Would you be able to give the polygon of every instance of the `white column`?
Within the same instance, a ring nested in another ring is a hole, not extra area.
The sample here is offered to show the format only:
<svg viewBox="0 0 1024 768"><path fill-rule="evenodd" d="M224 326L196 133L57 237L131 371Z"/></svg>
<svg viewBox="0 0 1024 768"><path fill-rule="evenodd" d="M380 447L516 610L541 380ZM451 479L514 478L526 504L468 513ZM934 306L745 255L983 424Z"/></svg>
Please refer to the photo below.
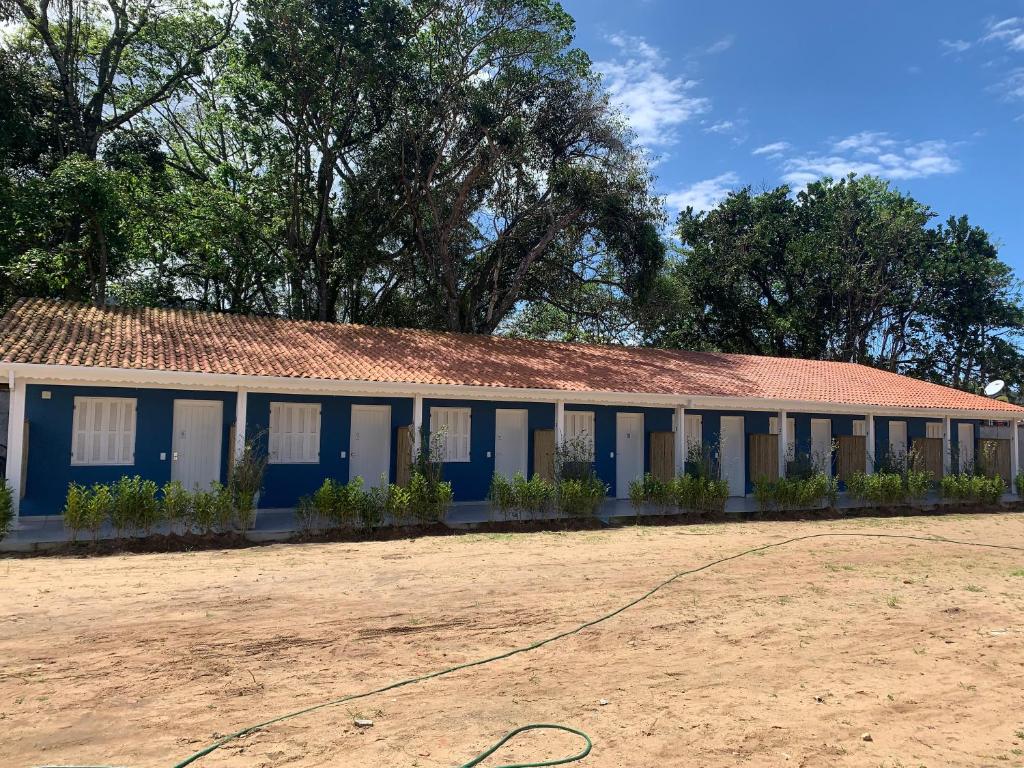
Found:
<svg viewBox="0 0 1024 768"><path fill-rule="evenodd" d="M675 410L675 415L676 427L674 439L675 463L675 472L678 477L685 473L685 464L687 456L687 439L685 429L685 408L682 406L677 406Z"/></svg>
<svg viewBox="0 0 1024 768"><path fill-rule="evenodd" d="M416 394L413 399L412 448L413 456L414 460L418 455L421 449L423 418L423 396Z"/></svg>
<svg viewBox="0 0 1024 768"><path fill-rule="evenodd" d="M876 445L875 422L873 413L866 416L867 437L866 440L866 463L865 472L869 475L874 473Z"/></svg>
<svg viewBox="0 0 1024 768"><path fill-rule="evenodd" d="M1021 470L1021 449L1020 422L1015 419L1010 422L1010 426L1014 431L1014 435L1013 454L1010 458L1010 493L1017 494L1017 476Z"/></svg>
<svg viewBox="0 0 1024 768"><path fill-rule="evenodd" d="M951 424L950 419L948 416L943 419L943 475L950 475L952 457L951 452Z"/></svg>
<svg viewBox="0 0 1024 768"><path fill-rule="evenodd" d="M235 432L233 450L234 459L237 463L244 457L246 442L247 408L247 390L239 389L236 394Z"/></svg>
<svg viewBox="0 0 1024 768"><path fill-rule="evenodd" d="M555 404L555 439L556 447L560 447L564 443L565 437L565 416L564 401L558 400Z"/></svg>
<svg viewBox="0 0 1024 768"><path fill-rule="evenodd" d="M21 481L24 446L24 432L26 388L24 380L16 379L12 371L9 377L9 420L7 445L6 478L12 497L12 527L17 527L19 522L20 500L22 494Z"/></svg>
<svg viewBox="0 0 1024 768"><path fill-rule="evenodd" d="M788 415L786 410L780 410L777 417L779 426L778 433L778 468L779 478L785 478L787 470L788 450L789 437L788 432Z"/></svg>

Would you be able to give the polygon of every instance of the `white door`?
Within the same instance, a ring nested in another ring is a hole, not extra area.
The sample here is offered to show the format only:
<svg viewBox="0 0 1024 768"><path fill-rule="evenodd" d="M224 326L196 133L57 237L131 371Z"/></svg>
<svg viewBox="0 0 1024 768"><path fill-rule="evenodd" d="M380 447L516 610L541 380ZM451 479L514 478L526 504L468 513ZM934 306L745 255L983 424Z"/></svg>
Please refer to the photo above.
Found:
<svg viewBox="0 0 1024 768"><path fill-rule="evenodd" d="M527 477L528 429L528 412L524 409L496 409L495 460L495 473L510 479L517 473Z"/></svg>
<svg viewBox="0 0 1024 768"><path fill-rule="evenodd" d="M617 413L616 421L616 498L629 498L629 484L643 476L644 462L643 450L644 442L644 415L636 413Z"/></svg>
<svg viewBox="0 0 1024 768"><path fill-rule="evenodd" d="M899 464L905 461L908 449L907 424L905 421L889 421L889 454L892 461Z"/></svg>
<svg viewBox="0 0 1024 768"><path fill-rule="evenodd" d="M832 436L830 419L811 419L811 460L815 467L824 474L831 476L832 470Z"/></svg>
<svg viewBox="0 0 1024 768"><path fill-rule="evenodd" d="M190 490L197 488L206 489L213 483L220 480L223 419L223 405L221 401L205 400L174 400L173 412L172 464L171 479L179 481L184 487Z"/></svg>
<svg viewBox="0 0 1024 768"><path fill-rule="evenodd" d="M720 448L721 454L721 476L728 482L730 496L745 496L746 489L744 416L721 416Z"/></svg>
<svg viewBox="0 0 1024 768"><path fill-rule="evenodd" d="M972 472L975 460L974 431L974 425L960 423L957 428L959 461L959 472Z"/></svg>
<svg viewBox="0 0 1024 768"><path fill-rule="evenodd" d="M361 476L364 482L364 488L375 488L381 485L382 475L386 483L389 477L390 463L390 428L391 422L390 405L353 405L351 415L350 454L350 481Z"/></svg>

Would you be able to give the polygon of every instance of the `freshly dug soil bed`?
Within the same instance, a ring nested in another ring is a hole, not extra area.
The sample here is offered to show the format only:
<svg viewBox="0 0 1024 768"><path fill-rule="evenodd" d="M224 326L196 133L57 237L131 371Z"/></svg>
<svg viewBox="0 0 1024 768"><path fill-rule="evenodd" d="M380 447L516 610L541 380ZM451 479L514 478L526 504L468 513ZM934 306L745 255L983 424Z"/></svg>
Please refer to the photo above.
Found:
<svg viewBox="0 0 1024 768"><path fill-rule="evenodd" d="M615 618L531 653L272 726L198 761L196 767L413 766L447 768L459 764L518 724L541 721L575 724L591 734L596 745L584 768L667 766L1023 766L1024 749L1024 553L927 542L836 537L802 542L747 557L679 580ZM0 598L0 751L3 765L97 764L167 767L224 733L289 710L534 642L617 608L675 572L772 541L826 531L926 535L1024 546L1024 515L1008 513L621 528L531 533L477 533L355 542L298 543L166 553L3 559ZM491 760L498 763L566 754L576 746L569 736L529 734ZM356 717L374 720L371 728L354 727Z"/></svg>

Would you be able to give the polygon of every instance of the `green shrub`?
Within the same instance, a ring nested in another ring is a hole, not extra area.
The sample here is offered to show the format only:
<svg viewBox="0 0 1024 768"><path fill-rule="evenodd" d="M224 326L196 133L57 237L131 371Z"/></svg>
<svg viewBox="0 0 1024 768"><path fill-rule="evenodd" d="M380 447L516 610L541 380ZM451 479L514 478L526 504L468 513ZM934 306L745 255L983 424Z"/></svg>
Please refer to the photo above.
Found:
<svg viewBox="0 0 1024 768"><path fill-rule="evenodd" d="M384 486L373 491L364 490L362 477L358 477L348 483L344 483L328 478L312 496L311 501L316 514L333 528L350 529L361 527L368 529L381 524L384 515L390 505L401 513L409 506L405 503L405 493L391 492L391 486Z"/></svg>
<svg viewBox="0 0 1024 768"><path fill-rule="evenodd" d="M12 490L7 482L6 478L0 478L0 542L4 539L10 531L10 527L13 521L13 505Z"/></svg>
<svg viewBox="0 0 1024 768"><path fill-rule="evenodd" d="M63 511L65 526L70 529L73 541L76 541L80 531L88 531L95 542L98 538L102 526L111 516L115 504L109 485L96 484L89 488L72 482L68 487L67 497Z"/></svg>
<svg viewBox="0 0 1024 768"><path fill-rule="evenodd" d="M545 480L536 472L528 481L521 473L516 473L511 480L497 474L494 475L488 497L493 508L507 516L516 513L536 518L546 512L555 496L555 485Z"/></svg>
<svg viewBox="0 0 1024 768"><path fill-rule="evenodd" d="M932 475L929 471L908 469L904 474L904 481L907 492L907 497L911 500L919 500L924 498L929 492L932 486Z"/></svg>
<svg viewBox="0 0 1024 768"><path fill-rule="evenodd" d="M111 520L119 539L124 531L131 533L142 532L148 535L160 520L160 506L157 496L159 487L153 480L145 480L138 475L130 477L123 477L111 485L113 501Z"/></svg>
<svg viewBox="0 0 1024 768"><path fill-rule="evenodd" d="M190 517L190 525L204 535L209 535L216 529L218 522L217 491L213 489L207 490L198 489L191 494Z"/></svg>
<svg viewBox="0 0 1024 768"><path fill-rule="evenodd" d="M555 502L560 513L567 517L591 517L596 514L608 493L608 486L593 473L588 476L564 478L555 484Z"/></svg>
<svg viewBox="0 0 1024 768"><path fill-rule="evenodd" d="M909 500L919 499L927 494L931 486L931 473L920 471L908 470L902 473L883 471L868 475L862 472L854 473L846 482L847 491L853 498L876 505L905 503Z"/></svg>
<svg viewBox="0 0 1024 768"><path fill-rule="evenodd" d="M179 481L170 481L163 486L161 494L161 517L169 526L171 533L176 525L180 526L184 530L189 526L192 501L192 496Z"/></svg>
<svg viewBox="0 0 1024 768"><path fill-rule="evenodd" d="M234 520L235 508L235 502L233 494L229 487L216 482L212 484L210 492L213 497L213 515L217 529L222 532L229 530Z"/></svg>
<svg viewBox="0 0 1024 768"><path fill-rule="evenodd" d="M242 456L233 464L229 477L228 483L233 501L235 522L240 530L245 531L250 529L255 521L256 501L262 487L263 478L267 464L267 457L261 447L262 442L254 438L246 442Z"/></svg>
<svg viewBox="0 0 1024 768"><path fill-rule="evenodd" d="M443 519L453 499L453 490L450 482L440 480L440 473L425 474L418 469L412 472L408 488L409 498L409 508L411 516L420 522L435 522Z"/></svg>
<svg viewBox="0 0 1024 768"><path fill-rule="evenodd" d="M366 493L363 489L363 481L361 477L357 477L347 484L333 481L333 504L330 519L341 527L352 528L356 527L363 517Z"/></svg>
<svg viewBox="0 0 1024 768"><path fill-rule="evenodd" d="M373 514L377 519L377 524L381 523L384 519L388 519L394 525L403 525L407 523L410 516L410 504L409 491L404 487L387 482L387 478L382 474L380 485L370 491L371 500L375 510Z"/></svg>
<svg viewBox="0 0 1024 768"><path fill-rule="evenodd" d="M812 509L823 503L834 503L838 482L820 471L808 477L784 478L772 481L759 481L754 484L754 494L762 511L766 511L770 509L781 510Z"/></svg>
<svg viewBox="0 0 1024 768"><path fill-rule="evenodd" d="M720 512L724 510L725 504L729 496L728 482L705 474L696 475L688 472L673 479L669 486L669 494L675 507L681 511L690 512Z"/></svg>
<svg viewBox="0 0 1024 768"><path fill-rule="evenodd" d="M488 499L492 507L503 514L507 514L515 510L517 507L515 490L511 481L503 475L495 473L492 478L491 485L488 494Z"/></svg>
<svg viewBox="0 0 1024 768"><path fill-rule="evenodd" d="M654 505L663 510L673 505L672 481L665 482L648 472L641 478L630 483L629 490L629 497L633 506L639 511L643 505L648 504Z"/></svg>
<svg viewBox="0 0 1024 768"><path fill-rule="evenodd" d="M364 530L370 530L382 524L388 497L388 486L385 479L384 485L366 492L360 488L361 493L352 498L356 508L356 518Z"/></svg>
<svg viewBox="0 0 1024 768"><path fill-rule="evenodd" d="M978 498L980 502L988 504L995 504L999 502L1006 491L1006 485L1002 477L997 475L991 478L983 478L978 491Z"/></svg>
<svg viewBox="0 0 1024 768"><path fill-rule="evenodd" d="M967 503L993 504L998 503L1006 489L1005 483L1001 476L997 476L990 478L979 475L962 473L943 476L940 482L940 495L945 499Z"/></svg>

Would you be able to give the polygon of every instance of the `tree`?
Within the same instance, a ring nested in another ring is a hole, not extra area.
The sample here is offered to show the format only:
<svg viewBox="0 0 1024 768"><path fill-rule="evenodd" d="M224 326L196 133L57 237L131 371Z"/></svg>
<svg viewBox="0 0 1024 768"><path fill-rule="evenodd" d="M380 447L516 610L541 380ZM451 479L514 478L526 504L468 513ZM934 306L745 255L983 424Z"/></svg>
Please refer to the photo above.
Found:
<svg viewBox="0 0 1024 768"><path fill-rule="evenodd" d="M661 264L664 250L657 232L661 211L650 195L650 177L611 107L584 53L571 47L573 22L555 2L503 0L445 1L430 16L431 34L417 37L412 55L418 66L397 104L399 115L386 155L398 157L403 224L417 257L414 287L423 294L422 309L429 324L454 330L492 333L520 302L549 298L562 287L575 291L580 280L598 272L601 259L614 260L628 294L640 296ZM588 262L583 272L576 269L581 260Z"/></svg>
<svg viewBox="0 0 1024 768"><path fill-rule="evenodd" d="M638 318L647 341L667 346L857 362L924 377L972 390L992 374L1019 380L1023 361L1016 340L1023 322L1018 285L985 232L962 217L933 228L931 209L876 178L851 176L837 181L822 178L793 197L785 186L755 195L748 187L735 192L709 212L682 211L676 225L682 250L658 279L650 301Z"/></svg>
<svg viewBox="0 0 1024 768"><path fill-rule="evenodd" d="M250 17L246 43L249 59L262 82L245 94L249 110L272 117L282 137L271 162L277 165L279 176L287 185L284 191L287 214L285 237L288 256L292 316L334 320L343 270L338 269L344 245L336 239L335 216L349 203L349 188L355 183L370 145L392 118L395 96L402 74L401 59L407 40L415 29L411 9L396 0L272 0L253 0L249 6Z"/></svg>
<svg viewBox="0 0 1024 768"><path fill-rule="evenodd" d="M992 378L1003 378L1018 387L1023 383L1024 363L1016 343L1024 326L1019 285L1009 266L999 260L997 250L984 230L969 223L967 216L950 218L937 228L937 251L925 276L928 289L922 308L924 332L929 342L913 368L913 372L966 389L978 389Z"/></svg>
<svg viewBox="0 0 1024 768"><path fill-rule="evenodd" d="M21 24L6 55L14 57L45 77L50 114L44 122L53 135L46 141L55 153L49 165L35 168L36 174L61 171L45 185L49 190L66 189L67 195L59 194L59 219L46 228L51 236L60 233L58 241L27 243L23 255L37 254L47 263L63 265L69 278L84 274L91 299L101 305L106 300L108 278L118 261L111 252L111 242L120 235L107 229L120 217L107 208L117 197L112 191L117 185L100 158L103 142L143 118L153 106L168 98L201 70L203 59L226 39L237 15L233 0L217 12L201 0L169 3L165 0L112 0L106 4L90 0L9 0L4 7ZM20 208L15 198L33 191L27 187L12 190L5 208L10 211ZM63 294L77 299L83 284L67 278Z"/></svg>

